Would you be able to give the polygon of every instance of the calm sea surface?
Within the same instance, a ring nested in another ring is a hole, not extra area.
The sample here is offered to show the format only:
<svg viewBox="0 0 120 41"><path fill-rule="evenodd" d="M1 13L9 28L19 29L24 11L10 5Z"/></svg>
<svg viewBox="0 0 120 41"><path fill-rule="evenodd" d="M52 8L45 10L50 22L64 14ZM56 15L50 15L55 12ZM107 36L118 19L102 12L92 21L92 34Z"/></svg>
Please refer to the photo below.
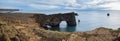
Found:
<svg viewBox="0 0 120 41"><path fill-rule="evenodd" d="M76 22L77 22L77 25L72 27L71 26L67 26L67 24L66 21L63 21L61 22L59 27L56 27L56 28L51 28L51 30L57 30L57 31L61 31L61 32L80 32L80 31L83 32L83 31L90 31L100 27L105 27L105 28L112 28L112 29L117 29L117 28L120 28L120 11L75 11L76 13L78 13L79 16L76 16ZM49 13L58 13L58 12L65 12L65 11L55 11L53 12L53 11L50 11ZM110 16L107 16L107 13L110 13ZM77 21L80 20L80 22ZM67 12L67 11L66 12Z"/></svg>

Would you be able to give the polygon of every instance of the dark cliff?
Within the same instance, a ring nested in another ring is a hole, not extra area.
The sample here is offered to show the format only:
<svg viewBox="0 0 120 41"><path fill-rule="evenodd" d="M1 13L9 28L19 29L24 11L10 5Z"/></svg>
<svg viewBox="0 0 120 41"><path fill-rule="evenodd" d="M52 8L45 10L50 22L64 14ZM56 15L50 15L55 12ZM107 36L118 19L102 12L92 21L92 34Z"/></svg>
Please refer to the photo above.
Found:
<svg viewBox="0 0 120 41"><path fill-rule="evenodd" d="M34 14L34 16L36 20L36 22L40 24L42 26L48 25L51 26L59 26L60 22L62 21L66 21L68 26L75 26L76 24L75 13L73 12L69 12L71 13L62 13L49 15L39 14ZM41 21L42 21L42 22L41 23Z"/></svg>

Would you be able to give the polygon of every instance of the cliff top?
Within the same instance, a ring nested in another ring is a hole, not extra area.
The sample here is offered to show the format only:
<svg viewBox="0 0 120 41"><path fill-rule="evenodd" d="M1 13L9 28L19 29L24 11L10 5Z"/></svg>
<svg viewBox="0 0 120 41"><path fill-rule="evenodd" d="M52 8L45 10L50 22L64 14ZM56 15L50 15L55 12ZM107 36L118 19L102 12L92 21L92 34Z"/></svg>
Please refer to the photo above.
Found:
<svg viewBox="0 0 120 41"><path fill-rule="evenodd" d="M101 27L103 28L97 28L94 30L87 32L60 32L56 31L46 30L39 26L39 24L35 22L35 19L31 17L32 15L33 14L27 15L29 14L0 14L0 41L120 41L120 29L116 30L114 30L106 28Z"/></svg>

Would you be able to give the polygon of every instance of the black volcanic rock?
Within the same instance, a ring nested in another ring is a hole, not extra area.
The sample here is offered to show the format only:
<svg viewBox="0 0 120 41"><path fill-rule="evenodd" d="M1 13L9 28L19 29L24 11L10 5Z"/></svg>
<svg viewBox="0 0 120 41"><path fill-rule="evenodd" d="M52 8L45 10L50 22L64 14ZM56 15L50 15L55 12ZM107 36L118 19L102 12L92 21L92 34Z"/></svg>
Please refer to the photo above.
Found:
<svg viewBox="0 0 120 41"><path fill-rule="evenodd" d="M60 22L62 21L66 21L67 23L67 25L71 26L75 26L76 24L75 14L74 16L75 13L73 12L69 12L71 13L65 13L61 14L63 13L49 15L39 14L34 14L34 16L36 20L36 22L40 24L42 26L46 25L55 26L59 26ZM42 21L42 22L41 23L41 21Z"/></svg>

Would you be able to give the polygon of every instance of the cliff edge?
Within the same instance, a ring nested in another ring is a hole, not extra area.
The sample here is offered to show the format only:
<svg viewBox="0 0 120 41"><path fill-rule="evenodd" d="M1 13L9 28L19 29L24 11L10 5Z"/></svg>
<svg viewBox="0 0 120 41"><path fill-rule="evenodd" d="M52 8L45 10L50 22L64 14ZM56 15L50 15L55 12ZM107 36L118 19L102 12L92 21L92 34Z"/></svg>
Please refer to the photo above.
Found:
<svg viewBox="0 0 120 41"><path fill-rule="evenodd" d="M97 28L94 30L86 32L60 32L56 31L46 30L41 26L41 23L36 22L36 20L33 16L36 14L27 13L29 14L19 13L8 13L10 14L6 13L7 14L0 13L0 41L120 41L120 29L116 30L114 30L102 27L98 28ZM44 17L40 17L38 19L42 18ZM44 21L40 21L38 22L42 22ZM43 14L38 14L41 15Z"/></svg>

